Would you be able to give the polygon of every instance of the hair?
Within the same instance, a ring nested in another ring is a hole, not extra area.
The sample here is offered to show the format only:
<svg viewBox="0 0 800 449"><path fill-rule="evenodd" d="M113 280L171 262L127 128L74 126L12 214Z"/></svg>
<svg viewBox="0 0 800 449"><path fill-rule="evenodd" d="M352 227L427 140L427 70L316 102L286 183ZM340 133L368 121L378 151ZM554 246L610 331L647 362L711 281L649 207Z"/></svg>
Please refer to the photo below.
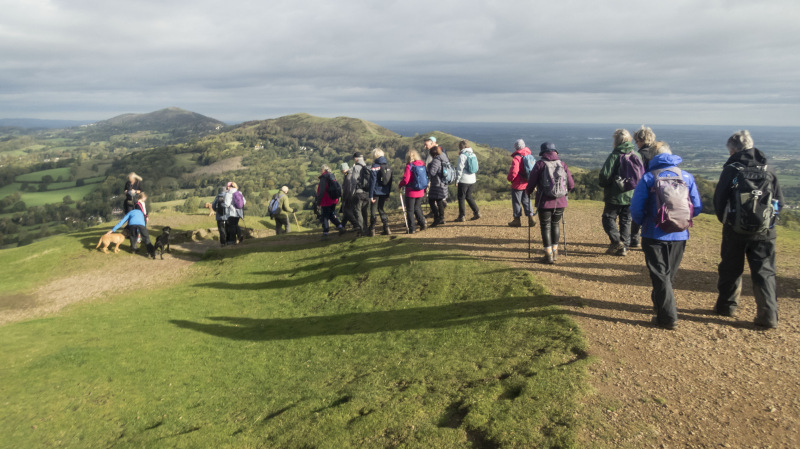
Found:
<svg viewBox="0 0 800 449"><path fill-rule="evenodd" d="M727 143L727 147L732 150L737 152L739 151L751 149L754 145L753 140L748 130L740 130L735 133L728 139Z"/></svg>
<svg viewBox="0 0 800 449"><path fill-rule="evenodd" d="M443 152L440 146L436 145L434 145L429 151L429 153L431 157L435 157L439 155Z"/></svg>
<svg viewBox="0 0 800 449"><path fill-rule="evenodd" d="M134 172L132 172L128 174L128 178L134 177L133 178L136 180L141 182L142 181L142 177L138 175Z"/></svg>
<svg viewBox="0 0 800 449"><path fill-rule="evenodd" d="M469 145L468 141L464 140L461 140L458 145L459 150L462 150L469 147Z"/></svg>
<svg viewBox="0 0 800 449"><path fill-rule="evenodd" d="M405 159L406 163L410 163L414 161L419 160L421 159L419 153L415 150L412 149L407 152Z"/></svg>
<svg viewBox="0 0 800 449"><path fill-rule="evenodd" d="M288 186L283 186L282 185L281 190L283 193L288 193L289 190Z"/></svg>
<svg viewBox="0 0 800 449"><path fill-rule="evenodd" d="M636 131L633 135L633 139L637 142L641 142L648 146L655 144L656 138L655 134L651 128L642 125L640 129Z"/></svg>
<svg viewBox="0 0 800 449"><path fill-rule="evenodd" d="M330 172L330 169L328 165L326 164L325 164L321 166L322 173L325 173Z"/></svg>
<svg viewBox="0 0 800 449"><path fill-rule="evenodd" d="M383 150L379 148L374 148L372 151L372 157L375 159L379 158L384 156L385 154Z"/></svg>
<svg viewBox="0 0 800 449"><path fill-rule="evenodd" d="M617 129L613 134L614 144L614 148L626 142L630 142L632 139L630 134L627 130L623 129Z"/></svg>
<svg viewBox="0 0 800 449"><path fill-rule="evenodd" d="M673 154L669 146L666 142L661 141L657 141L652 144L652 145L655 150L653 154L655 155L660 154Z"/></svg>
<svg viewBox="0 0 800 449"><path fill-rule="evenodd" d="M145 193L146 192L140 192L138 195L139 198L138 201L146 201L148 197L147 196Z"/></svg>
<svg viewBox="0 0 800 449"><path fill-rule="evenodd" d="M233 186L233 188L238 190L238 186L236 182L231 181L230 183L229 183L232 188Z"/></svg>

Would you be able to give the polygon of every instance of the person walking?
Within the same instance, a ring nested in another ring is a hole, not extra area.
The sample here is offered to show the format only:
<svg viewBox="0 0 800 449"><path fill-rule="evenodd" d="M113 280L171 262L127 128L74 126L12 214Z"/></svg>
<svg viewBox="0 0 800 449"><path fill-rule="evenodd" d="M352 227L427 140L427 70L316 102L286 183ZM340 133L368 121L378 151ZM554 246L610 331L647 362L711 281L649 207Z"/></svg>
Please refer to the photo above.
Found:
<svg viewBox="0 0 800 449"><path fill-rule="evenodd" d="M349 175L355 188L355 192L353 196L353 209L357 232L357 236L367 236L367 222L370 204L369 197L369 186L371 173L367 167L362 153L356 152L353 156L354 163L350 171Z"/></svg>
<svg viewBox="0 0 800 449"><path fill-rule="evenodd" d="M414 234L416 229L415 223L418 223L421 231L427 230L427 225L426 220L421 208L422 202L428 182L428 178L424 162L417 151L412 149L407 152L406 157L406 164L403 177L399 184L399 188L405 188L404 192L408 229L408 234Z"/></svg>
<svg viewBox="0 0 800 449"><path fill-rule="evenodd" d="M276 231L276 235L283 234L291 232L291 225L290 214L294 214L295 210L289 206L288 190L289 191L288 186L282 186L279 192L274 195L273 198L278 201L278 212L273 217L275 221Z"/></svg>
<svg viewBox="0 0 800 449"><path fill-rule="evenodd" d="M560 237L560 223L568 201L567 193L575 188L574 180L566 164L559 159L558 152L554 143L546 142L540 146L539 159L533 167L527 185L526 192L529 196L536 190L535 203L538 213L545 256L539 262L547 264L552 264L556 262L558 254L558 244Z"/></svg>
<svg viewBox="0 0 800 449"><path fill-rule="evenodd" d="M456 179L459 214L455 222L465 222L465 201L469 206L473 213L471 220L476 220L481 218L479 210L473 196L473 192L476 181L476 173L471 172L469 168L469 163L471 158L477 158L466 140L459 141L459 156L455 171L455 177Z"/></svg>
<svg viewBox="0 0 800 449"><path fill-rule="evenodd" d="M335 211L336 205L340 202L338 197L342 192L337 192L334 194L335 198L331 196L331 191L335 189L338 183L327 165L322 165L321 172L317 188L315 200L315 208L319 209L323 230L323 237L329 236L329 223L333 222L340 234L344 232L344 228L337 217ZM342 186L338 186L340 190Z"/></svg>
<svg viewBox="0 0 800 449"><path fill-rule="evenodd" d="M644 175L635 188L630 207L633 222L640 224L642 231L642 246L652 285L651 298L656 315L651 322L658 327L671 330L675 328L678 316L673 284L681 262L689 235L688 227L692 218L698 215L702 210L701 198L694 177L689 173L676 167L682 162L682 158L672 154L668 145L664 144L658 148L659 153L651 156L650 163L650 171ZM682 201L681 206L672 211L662 210L658 207L666 208L665 204L660 204L658 189L656 185L657 180L665 181L671 178L679 178L678 184L671 184L665 191L685 195L688 190L688 197L675 198ZM659 222L667 211L675 217L685 214L683 219L688 221L687 230L672 229L666 224Z"/></svg>
<svg viewBox="0 0 800 449"><path fill-rule="evenodd" d="M392 172L383 150L379 148L375 148L372 152L372 156L374 161L370 168L371 170L369 194L370 208L370 217L369 236L374 235L375 227L377 220L379 214L383 227L382 235L392 235L389 226L388 216L385 211L385 206L386 202L389 198L391 192Z"/></svg>
<svg viewBox="0 0 800 449"><path fill-rule="evenodd" d="M777 236L775 226L776 214L784 207L784 199L778 180L764 153L755 147L749 131L744 130L735 133L728 139L727 146L730 156L723 167L714 195L714 206L717 217L723 224L721 248L721 261L718 267L718 297L713 312L723 316L736 316L741 290L741 278L746 258L749 265L757 311L754 323L757 327L770 329L778 326L778 305L776 287L775 245Z"/></svg>
<svg viewBox="0 0 800 449"><path fill-rule="evenodd" d="M515 151L512 154L512 164L506 179L511 182L512 194L512 204L513 220L507 224L511 227L521 227L521 219L523 212L528 218L528 224L530 228L536 225L531 205L530 198L527 192L527 184L530 173L525 167L525 158L531 156L531 152L527 147L522 139L518 139L514 144Z"/></svg>
<svg viewBox="0 0 800 449"><path fill-rule="evenodd" d="M151 243L147 229L144 215L140 209L132 209L106 234L111 234L117 231L125 223L138 234L142 236L142 241L145 243L148 255L154 259L155 259L155 249ZM132 252L136 253L137 249L136 239L132 237L131 248Z"/></svg>
<svg viewBox="0 0 800 449"><path fill-rule="evenodd" d="M141 211L144 216L146 226L149 222L149 217L147 211L146 204L147 196L145 192L141 191L137 196L137 200L135 204L135 208ZM136 247L133 245L134 239L138 245L142 241L142 236L137 233L131 226L127 226L129 233L132 247Z"/></svg>
<svg viewBox="0 0 800 449"><path fill-rule="evenodd" d="M633 134L633 139L637 147L643 163L645 171L647 171L649 161L655 156L657 148L655 147L656 137L651 128L643 126ZM631 224L630 248L636 248L640 246L640 226L634 220Z"/></svg>
<svg viewBox="0 0 800 449"><path fill-rule="evenodd" d="M605 253L620 256L626 256L630 241L631 226L630 203L633 193L633 189L627 190L617 182L620 177L620 166L621 158L629 153L641 163L641 159L635 149L629 132L624 129L618 129L613 133L614 149L605 162L599 173L598 183L604 190L604 200L605 204L602 216L603 227L609 238L611 244ZM619 219L619 227L616 226Z"/></svg>
<svg viewBox="0 0 800 449"><path fill-rule="evenodd" d="M123 211L126 215L130 210L134 209L138 194L142 192L142 177L131 171L128 175L124 190L125 198L123 202Z"/></svg>
<svg viewBox="0 0 800 449"><path fill-rule="evenodd" d="M225 201L227 189L223 187L219 187L217 195L212 203L212 210L214 210L216 215L216 219L220 239L220 243L223 247L227 245L227 218L228 220L227 209L225 206Z"/></svg>
<svg viewBox="0 0 800 449"><path fill-rule="evenodd" d="M432 160L427 164L427 169L430 183L428 193L429 204L433 215L434 220L431 227L445 224L445 210L447 205L448 191L448 186L444 178L443 169L445 163L449 163L449 158L439 145L434 145L428 150Z"/></svg>
<svg viewBox="0 0 800 449"><path fill-rule="evenodd" d="M351 169L347 163L343 162L340 167L340 172L342 176L342 196L339 209L341 222L343 229L346 229L347 223L351 224L358 233L359 230L358 223L355 217L355 198L356 186L351 174Z"/></svg>
<svg viewBox="0 0 800 449"><path fill-rule="evenodd" d="M228 245L235 245L243 241L243 232L239 225L240 219L244 217L243 208L246 203L246 200L243 195L238 189L237 183L233 182L227 182L227 190L225 198L225 205L227 212L227 222L226 233Z"/></svg>

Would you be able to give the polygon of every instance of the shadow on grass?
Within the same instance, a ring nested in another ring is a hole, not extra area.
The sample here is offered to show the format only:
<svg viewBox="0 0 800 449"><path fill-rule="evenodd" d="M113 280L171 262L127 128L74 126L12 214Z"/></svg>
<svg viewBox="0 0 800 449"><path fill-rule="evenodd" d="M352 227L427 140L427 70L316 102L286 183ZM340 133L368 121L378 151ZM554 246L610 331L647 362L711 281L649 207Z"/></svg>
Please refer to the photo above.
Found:
<svg viewBox="0 0 800 449"><path fill-rule="evenodd" d="M208 317L213 323L203 323L184 320L169 320L176 326L220 337L236 340L260 341L287 340L321 336L370 334L375 333L421 329L439 329L516 318L557 316L566 314L566 311L549 308L543 308L553 304L550 296L532 296L503 298L485 301L468 301L430 307L418 307L405 309L295 318Z"/></svg>

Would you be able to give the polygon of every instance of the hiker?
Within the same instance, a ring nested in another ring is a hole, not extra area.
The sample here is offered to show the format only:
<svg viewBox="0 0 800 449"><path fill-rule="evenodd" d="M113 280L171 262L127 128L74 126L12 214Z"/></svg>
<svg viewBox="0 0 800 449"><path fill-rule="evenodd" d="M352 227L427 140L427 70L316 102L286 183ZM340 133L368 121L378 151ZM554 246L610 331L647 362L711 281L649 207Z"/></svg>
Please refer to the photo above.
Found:
<svg viewBox="0 0 800 449"><path fill-rule="evenodd" d="M341 195L341 188L327 164L321 167L321 175L318 177L319 181L316 192L315 203L315 209L319 209L320 217L323 229L323 237L329 236L329 223L332 222L340 233L344 233L344 229L336 215L335 209Z"/></svg>
<svg viewBox="0 0 800 449"><path fill-rule="evenodd" d="M655 146L655 135L651 128L642 125L640 129L635 132L632 137L637 147L643 163L645 172L648 170L648 163L656 153L657 149ZM635 248L639 247L640 237L640 226L634 221L632 221L631 226L630 248Z"/></svg>
<svg viewBox="0 0 800 449"><path fill-rule="evenodd" d="M142 241L145 243L148 255L155 259L155 249L150 240L146 227L145 217L141 210L137 209L132 209L106 234L111 234L115 232L125 223L138 234L142 236ZM132 237L131 244L131 249L134 254L137 250L137 242L136 238Z"/></svg>
<svg viewBox="0 0 800 449"><path fill-rule="evenodd" d="M369 187L371 172L367 167L362 153L356 152L353 156L354 162L349 175L355 188L355 192L353 196L353 217L355 221L357 236L367 236L367 221L370 203L369 198Z"/></svg>
<svg viewBox="0 0 800 449"><path fill-rule="evenodd" d="M416 229L415 223L418 223L422 232L428 227L421 207L423 199L428 182L428 178L424 162L422 161L418 152L412 149L407 152L405 160L407 164L405 168L403 177L399 184L399 188L405 187L404 195L408 228L408 234L414 234Z"/></svg>
<svg viewBox="0 0 800 449"><path fill-rule="evenodd" d="M132 171L128 176L124 189L125 198L123 202L123 211L126 215L130 210L134 209L138 194L141 193L142 188L141 183L143 178Z"/></svg>
<svg viewBox="0 0 800 449"><path fill-rule="evenodd" d="M522 139L518 139L514 144L515 151L512 154L512 164L508 173L507 180L511 182L512 194L512 204L513 220L507 224L511 227L521 227L521 217L523 213L528 217L528 226L533 228L536 224L531 206L530 198L527 192L527 184L531 169L535 163L530 151L526 146Z"/></svg>
<svg viewBox="0 0 800 449"><path fill-rule="evenodd" d="M374 235L375 226L377 221L376 215L379 215L383 226L382 235L391 235L388 218L384 208L386 202L389 198L391 192L392 172L383 150L379 148L375 148L372 152L372 156L374 161L371 167L371 172L369 193L370 209L370 221L369 234Z"/></svg>
<svg viewBox="0 0 800 449"><path fill-rule="evenodd" d="M661 144L657 153L652 155L649 166L650 171L644 175L635 188L631 201L630 209L633 221L641 225L642 233L642 246L652 285L651 297L656 315L651 322L659 328L674 329L678 318L673 283L681 262L689 235L688 227L692 225L690 220L702 211L701 199L693 175L676 167L682 162L682 158L672 154L667 144Z"/></svg>
<svg viewBox="0 0 800 449"><path fill-rule="evenodd" d="M241 243L243 239L243 232L239 225L239 221L243 216L243 208L246 203L246 200L243 195L238 189L238 185L234 182L227 182L227 190L225 198L225 203L227 218L227 223L226 232L228 245Z"/></svg>
<svg viewBox="0 0 800 449"><path fill-rule="evenodd" d="M431 160L427 165L428 176L430 183L428 193L429 204L433 215L434 220L431 227L445 224L445 210L447 205L448 191L448 186L443 176L444 163L449 163L449 158L439 145L434 145L429 148Z"/></svg>
<svg viewBox="0 0 800 449"><path fill-rule="evenodd" d="M271 216L274 218L275 222L276 235L283 234L291 232L291 222L289 214L293 214L295 210L289 206L288 192L289 190L288 186L282 186L279 192L274 195L272 200L276 202L277 213Z"/></svg>
<svg viewBox="0 0 800 449"><path fill-rule="evenodd" d="M215 211L221 246L227 246L227 209L225 206L225 201L227 189L223 187L219 187L217 195L212 203L212 210Z"/></svg>
<svg viewBox="0 0 800 449"><path fill-rule="evenodd" d="M340 172L342 176L342 197L339 206L339 210L340 218L343 229L346 229L347 224L350 223L353 227L357 229L357 223L355 219L355 213L353 209L353 198L355 194L355 186L350 176L351 169L347 162L343 162L340 167Z"/></svg>
<svg viewBox="0 0 800 449"><path fill-rule="evenodd" d="M140 191L137 196L138 198L135 204L135 208L141 211L144 216L145 220L145 225L149 224L149 217L146 210L146 205L147 195L143 192ZM125 227L129 230L130 239L133 247L136 247L133 245L134 239L138 245L142 241L141 237L136 230L130 226Z"/></svg>
<svg viewBox="0 0 800 449"><path fill-rule="evenodd" d="M734 133L726 142L730 155L723 168L714 195L714 207L717 217L723 224L721 248L721 261L718 267L719 277L717 287L719 294L714 310L719 315L732 317L736 314L741 291L741 278L744 268L744 260L747 259L750 270L757 311L754 324L762 328L775 328L778 324L778 309L776 287L775 243L777 235L775 227L776 216L784 205L784 198L776 176L763 152L754 147L753 140L749 132L745 130Z"/></svg>
<svg viewBox="0 0 800 449"><path fill-rule="evenodd" d="M566 164L559 159L558 152L554 143L546 142L540 145L540 160L536 162L530 174L527 185L526 194L531 195L535 188L536 192L534 204L537 209L540 222L542 240L545 253L540 263L552 264L556 262L558 254L558 244L560 237L560 224L563 214L568 202L567 194L574 189L574 180Z"/></svg>
<svg viewBox="0 0 800 449"><path fill-rule="evenodd" d="M426 167L430 162L431 162L433 157L430 153L430 151L434 146L438 146L437 138L434 136L429 136L424 140L424 144L425 148L428 152L428 156L425 162Z"/></svg>
<svg viewBox="0 0 800 449"><path fill-rule="evenodd" d="M466 140L459 141L459 158L455 169L455 173L457 188L457 194L459 210L459 214L455 222L465 222L465 201L469 206L473 213L472 221L481 218L479 210L473 196L473 192L476 181L477 163L477 158ZM470 170L471 166L475 172Z"/></svg>
<svg viewBox="0 0 800 449"><path fill-rule="evenodd" d="M629 132L624 129L617 129L613 135L614 149L608 157L599 173L598 183L604 190L604 200L605 204L602 216L603 227L609 238L611 244L605 253L620 256L626 256L630 243L631 224L630 201L637 181L627 176L623 179L620 175L623 169L630 170L638 166L643 173L643 167L640 156L635 149ZM626 162L621 162L624 156ZM619 222L619 229L617 225L617 218Z"/></svg>

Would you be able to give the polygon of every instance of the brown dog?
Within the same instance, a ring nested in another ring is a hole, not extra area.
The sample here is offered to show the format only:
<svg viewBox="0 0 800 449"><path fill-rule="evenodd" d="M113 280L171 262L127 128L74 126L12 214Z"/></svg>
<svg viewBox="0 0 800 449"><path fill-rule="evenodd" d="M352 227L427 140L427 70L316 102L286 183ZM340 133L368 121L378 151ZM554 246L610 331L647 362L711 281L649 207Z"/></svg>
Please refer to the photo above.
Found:
<svg viewBox="0 0 800 449"><path fill-rule="evenodd" d="M209 216L215 215L213 214L215 213L212 207L212 203L205 203L204 209L205 208L210 209Z"/></svg>
<svg viewBox="0 0 800 449"><path fill-rule="evenodd" d="M108 255L108 249L111 244L115 244L114 252L117 253L119 252L119 245L124 242L126 238L130 236L128 229L123 229L122 233L118 233L106 234L102 235L96 247L96 249L103 245L102 251Z"/></svg>

